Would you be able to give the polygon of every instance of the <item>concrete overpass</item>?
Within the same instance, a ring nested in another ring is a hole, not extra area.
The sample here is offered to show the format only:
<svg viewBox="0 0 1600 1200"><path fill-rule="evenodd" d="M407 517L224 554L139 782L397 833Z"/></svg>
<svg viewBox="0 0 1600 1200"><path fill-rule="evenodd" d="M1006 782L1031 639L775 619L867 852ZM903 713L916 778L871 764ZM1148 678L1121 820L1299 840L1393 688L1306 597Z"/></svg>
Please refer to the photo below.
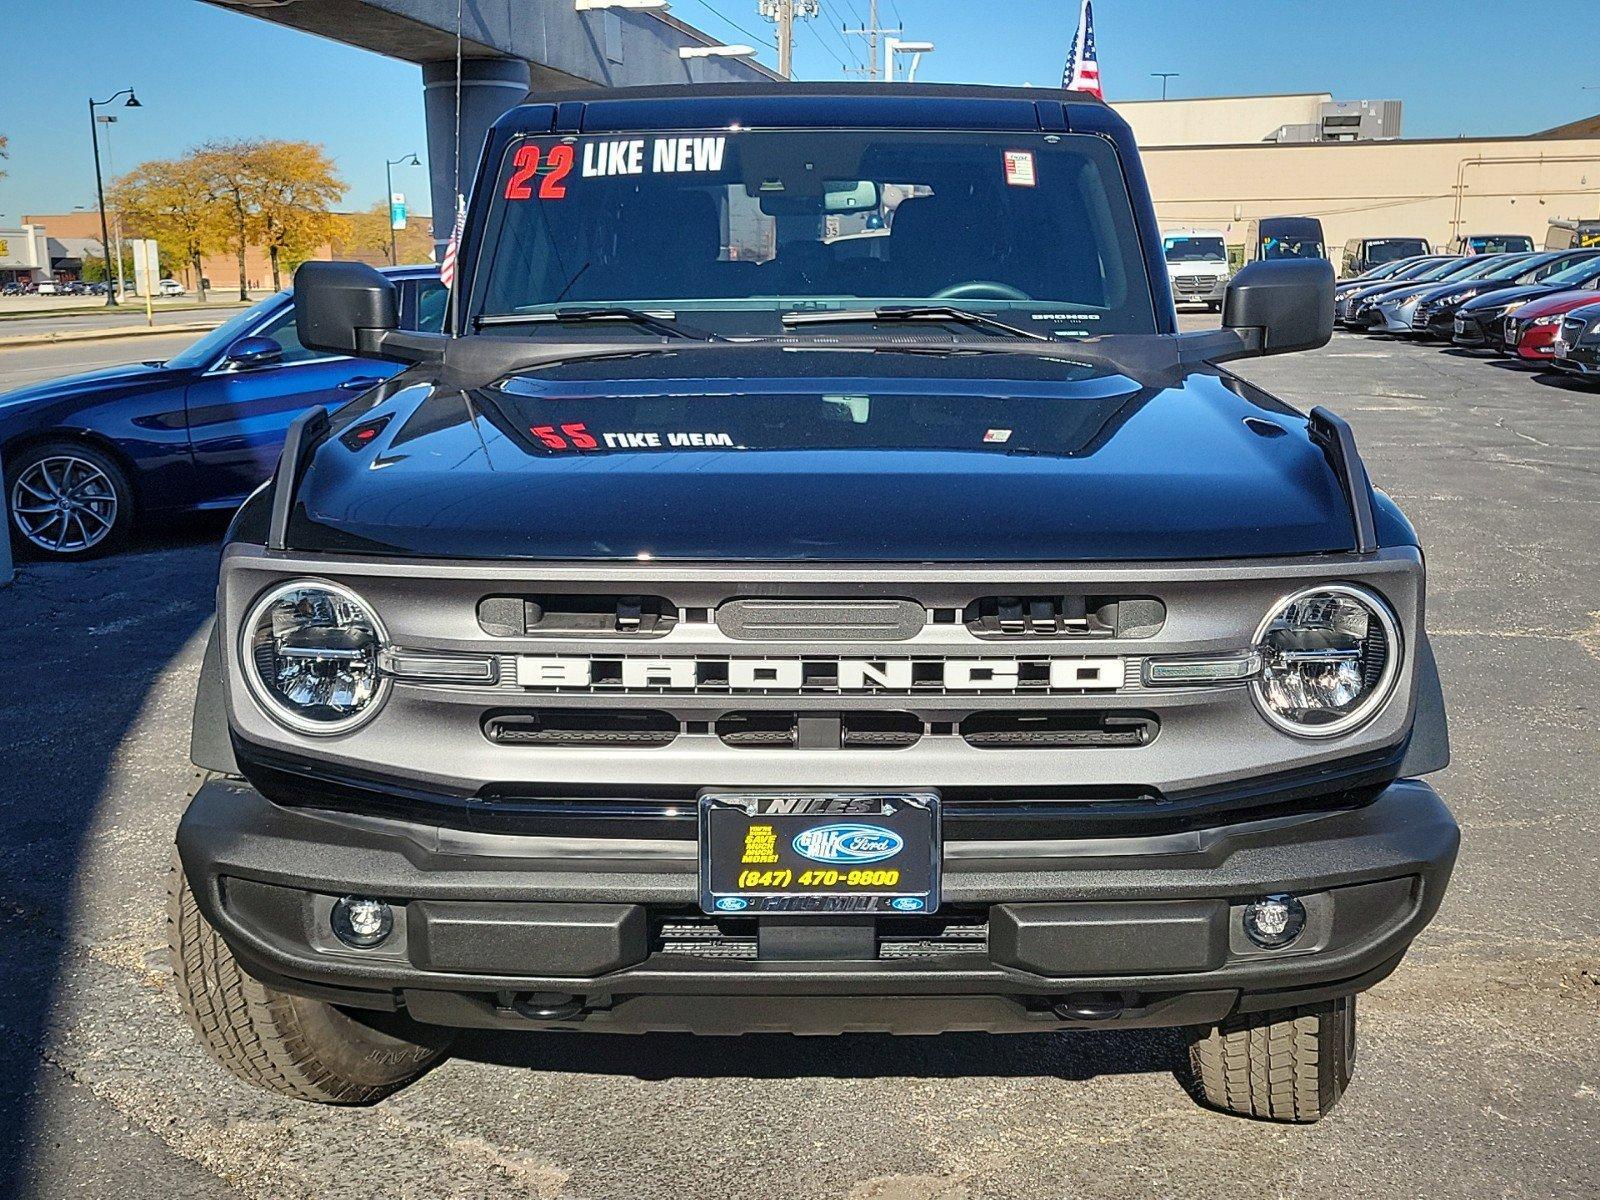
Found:
<svg viewBox="0 0 1600 1200"><path fill-rule="evenodd" d="M558 91L593 86L731 82L778 78L754 60L723 57L683 58L679 50L722 44L662 10L601 9L578 12L574 0L204 0L212 4L421 66L436 243L448 238L454 208L457 24L459 10L462 38L460 125L463 191L469 181L489 125L530 91Z"/></svg>

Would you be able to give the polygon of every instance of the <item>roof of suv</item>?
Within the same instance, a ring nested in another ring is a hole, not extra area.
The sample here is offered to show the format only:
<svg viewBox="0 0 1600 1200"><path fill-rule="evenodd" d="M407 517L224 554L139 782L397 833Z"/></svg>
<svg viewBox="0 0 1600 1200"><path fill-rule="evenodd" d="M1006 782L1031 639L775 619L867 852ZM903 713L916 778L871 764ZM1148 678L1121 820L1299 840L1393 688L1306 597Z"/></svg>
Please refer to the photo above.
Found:
<svg viewBox="0 0 1600 1200"><path fill-rule="evenodd" d="M532 94L496 122L497 127L532 133L617 132L677 128L725 128L735 125L774 127L862 127L1068 131L1080 123L1099 132L1123 123L1101 102L1088 94L1055 89L943 84L800 83L755 82L742 84L656 86Z"/></svg>

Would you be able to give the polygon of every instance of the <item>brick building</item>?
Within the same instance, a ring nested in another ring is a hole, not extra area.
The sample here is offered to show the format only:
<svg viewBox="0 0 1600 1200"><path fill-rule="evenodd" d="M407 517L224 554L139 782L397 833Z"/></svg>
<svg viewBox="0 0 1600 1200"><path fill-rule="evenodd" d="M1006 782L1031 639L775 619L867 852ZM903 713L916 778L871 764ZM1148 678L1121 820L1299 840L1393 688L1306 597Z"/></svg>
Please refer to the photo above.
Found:
<svg viewBox="0 0 1600 1200"><path fill-rule="evenodd" d="M99 211L74 211L69 213L28 215L23 217L23 224L42 227L48 238L85 247L95 256L102 255ZM203 257L202 267L210 289L218 291L238 291L239 270L236 253L229 251ZM253 291L269 290L272 286L271 265L266 250L250 245L246 250L244 271L246 288ZM336 239L317 248L312 258L363 261L376 266L387 263L386 254L351 250ZM186 263L173 274L191 292L196 284L192 267ZM430 220L427 216L413 214L412 220L425 228ZM163 257L174 258L174 247L162 245ZM124 230L127 237L138 236L135 230ZM285 270L282 281L287 284L288 276Z"/></svg>

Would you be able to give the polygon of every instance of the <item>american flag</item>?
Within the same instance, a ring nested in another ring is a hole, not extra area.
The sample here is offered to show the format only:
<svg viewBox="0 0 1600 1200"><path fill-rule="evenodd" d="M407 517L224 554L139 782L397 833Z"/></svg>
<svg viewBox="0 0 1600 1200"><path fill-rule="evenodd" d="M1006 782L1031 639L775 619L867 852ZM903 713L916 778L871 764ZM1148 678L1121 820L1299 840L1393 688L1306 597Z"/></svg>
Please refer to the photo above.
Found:
<svg viewBox="0 0 1600 1200"><path fill-rule="evenodd" d="M447 289L453 287L460 241L462 236L466 214L465 199L458 194L456 219L440 265L440 278Z"/></svg>
<svg viewBox="0 0 1600 1200"><path fill-rule="evenodd" d="M1062 86L1065 90L1087 92L1103 100L1093 24L1091 0L1082 0L1079 27L1074 37L1063 78Z"/></svg>

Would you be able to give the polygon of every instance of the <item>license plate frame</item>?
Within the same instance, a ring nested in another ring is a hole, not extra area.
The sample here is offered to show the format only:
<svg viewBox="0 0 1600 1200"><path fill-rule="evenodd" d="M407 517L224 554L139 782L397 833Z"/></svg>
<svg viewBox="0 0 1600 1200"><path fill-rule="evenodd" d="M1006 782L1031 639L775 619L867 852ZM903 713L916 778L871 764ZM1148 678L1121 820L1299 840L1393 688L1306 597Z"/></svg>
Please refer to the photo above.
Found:
<svg viewBox="0 0 1600 1200"><path fill-rule="evenodd" d="M933 790L705 789L698 799L699 904L703 912L718 916L774 914L864 914L922 916L939 907L942 858L940 796Z"/></svg>

